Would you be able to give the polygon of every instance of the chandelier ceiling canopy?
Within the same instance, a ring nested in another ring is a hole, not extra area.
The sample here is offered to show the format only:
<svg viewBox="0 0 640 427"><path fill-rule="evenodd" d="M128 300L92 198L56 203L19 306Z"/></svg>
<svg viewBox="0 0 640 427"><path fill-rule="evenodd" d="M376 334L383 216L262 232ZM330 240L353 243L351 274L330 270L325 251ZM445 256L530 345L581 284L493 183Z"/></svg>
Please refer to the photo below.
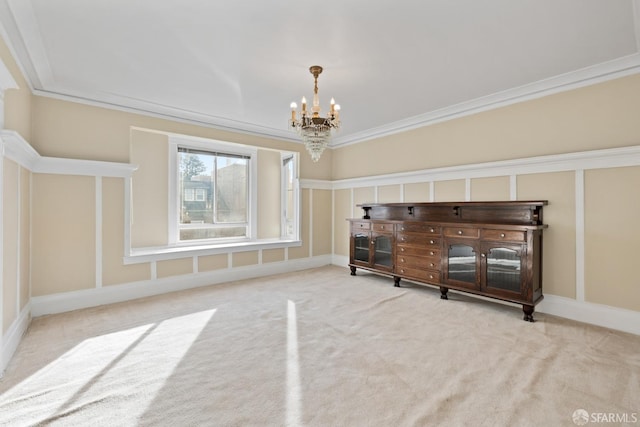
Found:
<svg viewBox="0 0 640 427"><path fill-rule="evenodd" d="M323 69L321 66L315 65L310 67L309 71L314 77L314 88L313 103L310 111L308 110L306 98L302 97L300 111L296 111L298 105L294 102L291 103L291 113L290 126L297 131L305 145L306 148L314 162L318 161L322 153L328 145L331 140L331 132L340 128L340 120L339 116L340 106L336 104L333 98L331 99L329 112L325 117L321 116L321 110L319 102L318 89L318 76L322 73Z"/></svg>

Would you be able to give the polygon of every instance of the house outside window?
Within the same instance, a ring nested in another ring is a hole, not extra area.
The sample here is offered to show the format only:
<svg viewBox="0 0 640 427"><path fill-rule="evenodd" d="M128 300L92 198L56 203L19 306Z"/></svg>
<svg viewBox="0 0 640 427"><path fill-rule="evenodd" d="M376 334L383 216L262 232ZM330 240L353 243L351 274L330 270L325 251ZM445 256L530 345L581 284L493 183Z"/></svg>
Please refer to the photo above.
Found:
<svg viewBox="0 0 640 427"><path fill-rule="evenodd" d="M249 164L251 156L230 151L213 151L183 146L177 146L179 210L178 241L240 238L249 238L249 179L250 173Z"/></svg>

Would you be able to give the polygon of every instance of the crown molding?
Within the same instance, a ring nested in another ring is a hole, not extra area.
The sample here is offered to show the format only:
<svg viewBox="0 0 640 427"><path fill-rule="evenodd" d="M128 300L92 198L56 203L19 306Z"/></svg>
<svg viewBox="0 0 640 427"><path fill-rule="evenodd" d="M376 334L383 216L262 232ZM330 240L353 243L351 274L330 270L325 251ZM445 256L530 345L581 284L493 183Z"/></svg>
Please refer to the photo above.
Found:
<svg viewBox="0 0 640 427"><path fill-rule="evenodd" d="M103 95L94 94L87 92L81 94L71 90L53 91L38 89L34 89L32 94L39 96L119 111L183 123L217 129L230 132L246 134L259 137L301 143L294 133L287 130L276 129L244 122L204 114L159 104L136 100L109 94ZM69 93L61 93L64 91Z"/></svg>
<svg viewBox="0 0 640 427"><path fill-rule="evenodd" d="M507 90L374 128L333 139L328 148L334 149L439 123L567 91L635 74L640 73L640 52L624 57ZM98 95L87 93L65 94L58 92L36 89L32 91L36 95L121 111L149 116L228 131L293 142L302 143L290 131L271 128L203 114L164 105L129 99L113 95Z"/></svg>
<svg viewBox="0 0 640 427"><path fill-rule="evenodd" d="M627 56L536 82L475 99L437 110L343 137L337 138L331 144L331 148L337 148L403 132L478 113L558 93L575 89L634 74L640 73L640 53L635 53ZM640 30L636 24L636 34Z"/></svg>

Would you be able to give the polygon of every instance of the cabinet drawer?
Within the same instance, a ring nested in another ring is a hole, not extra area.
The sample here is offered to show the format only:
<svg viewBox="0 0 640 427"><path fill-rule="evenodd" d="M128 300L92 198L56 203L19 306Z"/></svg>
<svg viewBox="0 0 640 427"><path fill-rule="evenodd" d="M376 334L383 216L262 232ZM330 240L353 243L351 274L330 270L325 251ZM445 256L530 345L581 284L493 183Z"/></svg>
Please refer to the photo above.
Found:
<svg viewBox="0 0 640 427"><path fill-rule="evenodd" d="M373 223L373 230L376 231L389 232L393 232L394 223Z"/></svg>
<svg viewBox="0 0 640 427"><path fill-rule="evenodd" d="M436 225L427 224L419 223L415 223L405 222L405 223L397 225L397 232L418 232L427 234L432 235L439 235L441 232L441 227Z"/></svg>
<svg viewBox="0 0 640 427"><path fill-rule="evenodd" d="M397 247L397 254L399 255L420 256L432 258L436 259L440 259L440 248L426 248L407 246L400 244Z"/></svg>
<svg viewBox="0 0 640 427"><path fill-rule="evenodd" d="M352 222L351 223L351 228L354 230L370 230L371 226L371 223L367 221L361 221L363 222L358 221L354 221Z"/></svg>
<svg viewBox="0 0 640 427"><path fill-rule="evenodd" d="M439 283L440 279L440 272L438 271L422 269L406 268L401 266L397 266L396 269L397 274L426 281L430 283Z"/></svg>
<svg viewBox="0 0 640 427"><path fill-rule="evenodd" d="M479 238L480 234L480 230L478 228L456 227L444 227L444 235L447 237L475 238Z"/></svg>
<svg viewBox="0 0 640 427"><path fill-rule="evenodd" d="M516 241L521 242L525 241L526 237L526 231L508 230L503 230L483 229L481 233L483 239L489 240L506 241Z"/></svg>
<svg viewBox="0 0 640 427"><path fill-rule="evenodd" d="M399 268L416 268L436 270L440 270L440 263L439 259L415 256L399 255L396 258L396 266Z"/></svg>
<svg viewBox="0 0 640 427"><path fill-rule="evenodd" d="M433 237L420 233L404 233L402 232L397 234L397 242L400 244L412 245L424 247L435 247L439 248L440 244L440 238Z"/></svg>

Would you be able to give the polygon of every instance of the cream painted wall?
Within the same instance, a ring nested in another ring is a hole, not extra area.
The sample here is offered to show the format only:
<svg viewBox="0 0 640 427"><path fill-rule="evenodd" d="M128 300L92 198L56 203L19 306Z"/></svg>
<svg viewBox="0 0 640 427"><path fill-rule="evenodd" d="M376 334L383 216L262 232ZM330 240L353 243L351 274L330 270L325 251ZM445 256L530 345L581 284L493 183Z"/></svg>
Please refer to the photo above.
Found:
<svg viewBox="0 0 640 427"><path fill-rule="evenodd" d="M173 276L177 276L189 274L193 273L193 263L192 258L184 258L180 259L175 259L169 260L157 261L157 278L163 278Z"/></svg>
<svg viewBox="0 0 640 427"><path fill-rule="evenodd" d="M151 271L149 263L144 263L128 265L123 264L125 242L124 237L125 224L124 219L125 208L124 193L125 180L121 178L102 178L102 285L106 286L147 280L151 279Z"/></svg>
<svg viewBox="0 0 640 427"><path fill-rule="evenodd" d="M265 263L280 262L285 260L285 252L284 248L277 248L275 249L267 249L262 251L262 262Z"/></svg>
<svg viewBox="0 0 640 427"><path fill-rule="evenodd" d="M451 180L449 181L439 181L435 182L434 189L434 201L437 202L460 201L465 201L465 193L466 185L465 180Z"/></svg>
<svg viewBox="0 0 640 427"><path fill-rule="evenodd" d="M332 196L331 191L314 189L312 192L312 197L313 209L312 213L313 223L313 238L312 255L315 256L331 254L332 252L331 238L332 230Z"/></svg>
<svg viewBox="0 0 640 427"><path fill-rule="evenodd" d="M591 170L585 171L585 300L633 310L640 311L640 281L636 267L638 260L638 244L640 240L640 226L638 210L640 203L640 192L638 188L640 181L640 167L626 167L622 168Z"/></svg>
<svg viewBox="0 0 640 427"><path fill-rule="evenodd" d="M96 179L92 177L44 174L34 174L32 180L32 297L91 288L95 287L96 257L96 212L95 208L96 192Z"/></svg>
<svg viewBox="0 0 640 427"><path fill-rule="evenodd" d="M362 217L363 213L362 209L356 205L367 203L371 203L376 201L375 196L375 187L361 187L359 188L353 188L353 212L356 217Z"/></svg>
<svg viewBox="0 0 640 427"><path fill-rule="evenodd" d="M227 254L220 254L214 255L202 256L198 257L198 271L201 272L210 271L227 268L228 266L228 258L229 258Z"/></svg>
<svg viewBox="0 0 640 427"><path fill-rule="evenodd" d="M351 190L334 190L334 253L338 255L349 256L349 224L346 219L353 217L353 208L351 202Z"/></svg>
<svg viewBox="0 0 640 427"><path fill-rule="evenodd" d="M639 143L640 123L637 113L640 109L640 74L622 78L496 109L373 140L336 149L333 158L333 179L371 176L392 173L527 157L635 145Z"/></svg>
<svg viewBox="0 0 640 427"><path fill-rule="evenodd" d="M486 201L509 200L510 196L510 182L509 177L490 177L488 178L476 178L471 180L471 201Z"/></svg>
<svg viewBox="0 0 640 427"><path fill-rule="evenodd" d="M134 173L132 179L131 244L132 248L160 246L168 245L168 239L168 138L166 134L132 129L131 134L130 155L131 163L138 165L138 169Z"/></svg>
<svg viewBox="0 0 640 427"><path fill-rule="evenodd" d="M404 198L405 202L430 202L430 185L428 182L420 183L409 183L404 185Z"/></svg>
<svg viewBox="0 0 640 427"><path fill-rule="evenodd" d="M571 298L576 298L576 231L575 172L558 172L554 173L530 174L517 176L517 195L519 200L548 200L549 204L543 208L544 223L550 226L543 231L543 293Z"/></svg>
<svg viewBox="0 0 640 427"><path fill-rule="evenodd" d="M18 197L20 172L19 167L15 162L5 159L3 161L3 184L3 262L2 280L3 288L3 323L3 333L6 332L18 315L17 307L17 302L19 297L18 286L18 275L19 267L18 263L19 233L19 195Z"/></svg>
<svg viewBox="0 0 640 427"><path fill-rule="evenodd" d="M402 201L402 193L400 185L385 185L377 187L378 195L377 199L379 203L383 203L400 202Z"/></svg>
<svg viewBox="0 0 640 427"><path fill-rule="evenodd" d="M258 238L276 238L280 237L281 219L280 215L281 209L281 167L280 152L262 149L258 151L258 172L259 176L258 183L258 232L257 234Z"/></svg>
<svg viewBox="0 0 640 427"><path fill-rule="evenodd" d="M302 244L300 247L290 247L288 250L288 259L296 259L305 258L310 256L310 238L309 240L311 226L310 219L311 212L310 199L310 189L302 189L300 193L301 218L300 233Z"/></svg>
<svg viewBox="0 0 640 427"><path fill-rule="evenodd" d="M258 264L259 260L259 255L258 251L249 251L245 252L236 252L232 254L232 267L240 267L254 265Z"/></svg>

